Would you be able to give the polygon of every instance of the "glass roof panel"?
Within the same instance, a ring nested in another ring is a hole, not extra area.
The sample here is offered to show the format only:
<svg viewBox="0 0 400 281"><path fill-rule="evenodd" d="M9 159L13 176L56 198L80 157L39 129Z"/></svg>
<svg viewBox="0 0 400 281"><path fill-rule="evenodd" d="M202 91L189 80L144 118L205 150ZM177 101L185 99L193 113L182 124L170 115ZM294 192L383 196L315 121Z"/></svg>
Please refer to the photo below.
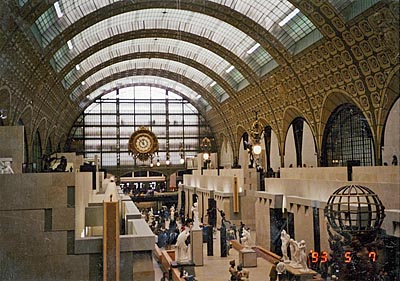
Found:
<svg viewBox="0 0 400 281"><path fill-rule="evenodd" d="M278 39L285 47L289 49L294 44L312 31L316 29L312 23L287 0L229 0L231 1L223 0L208 0L216 3L227 6L247 16L262 26ZM290 29L300 31L300 33L293 34L293 32L288 32L287 28L285 28L284 20L291 26ZM288 16L293 14L297 12L297 17L301 18L301 20L290 20Z"/></svg>
<svg viewBox="0 0 400 281"><path fill-rule="evenodd" d="M288 41L293 44L297 41L296 38L289 40L286 37L291 35L281 36L285 33L279 24L296 9L288 0L208 0L211 2L226 6L248 17L265 28L278 38L288 49L292 45L287 45ZM45 21L38 19L35 23L41 32L43 39L42 41L43 47L47 46L54 38L69 26L86 15L96 10L121 0L60 0L59 2L64 16L58 20L53 7L48 10L53 16L52 20L57 22L57 24L48 25ZM292 29L304 31L296 37L302 37L315 29L315 27L309 20L303 19L299 22L294 21ZM341 0L328 0L331 2L336 3L340 6L346 5L341 2L352 2ZM306 17L300 13L299 17L304 18ZM304 26L301 22L307 22Z"/></svg>
<svg viewBox="0 0 400 281"><path fill-rule="evenodd" d="M145 58L139 59L130 60L119 62L102 69L92 75L85 80L85 84L88 88L93 85L99 81L107 77L115 75L117 76L121 72L134 69L148 69L165 70L174 72L184 76L191 80L192 80L199 84L205 88L207 88L213 80L210 77L196 69L179 62L172 61L164 59L152 59ZM214 91L212 91L217 98L217 99L226 92L220 87L213 87ZM78 90L80 87L78 85Z"/></svg>
<svg viewBox="0 0 400 281"><path fill-rule="evenodd" d="M382 0L328 0L336 9L343 17L346 21L350 20L358 15L375 4L381 1Z"/></svg>
<svg viewBox="0 0 400 281"><path fill-rule="evenodd" d="M18 0L18 3L20 7L22 7L26 4L28 0Z"/></svg>
<svg viewBox="0 0 400 281"><path fill-rule="evenodd" d="M159 52L179 55L180 56L189 58L207 66L225 79L232 87L236 89L238 84L244 80L245 80L243 76L239 71L227 73L224 71L231 65L225 59L207 49L203 48L191 43L174 39L164 38L141 38L137 39L129 40L112 45L97 52L86 58L86 59L79 63L80 68L79 72L75 67L64 77L63 84L67 89L69 87L86 72L100 64L117 57L129 54L144 52Z"/></svg>
<svg viewBox="0 0 400 281"><path fill-rule="evenodd" d="M97 89L87 96L88 100L92 100L104 93L109 91L115 88L119 88L124 85L133 84L152 85L156 85L168 88L174 89L177 93L181 93L189 99L195 102L207 110L211 109L211 107L207 101L201 97L199 98L199 94L194 91L190 88L176 81L161 77L151 76L133 76L129 77L126 77L115 80L104 85ZM70 98L74 101L78 98L78 96L81 92L77 93L78 95L71 94ZM82 103L83 107L88 103Z"/></svg>
<svg viewBox="0 0 400 281"><path fill-rule="evenodd" d="M250 56L246 52L257 43L250 37L238 29L224 22L212 17L202 14L183 10L163 9L148 9L143 10L129 12L108 18L91 26L80 33L70 40L73 47L72 49L66 45L56 52L53 58L56 66L57 71L65 67L66 64L80 53L101 41L116 35L135 30L158 29L163 29L183 31L207 38L217 43L242 59L256 72L273 58L261 46L258 54L257 59L250 60Z"/></svg>

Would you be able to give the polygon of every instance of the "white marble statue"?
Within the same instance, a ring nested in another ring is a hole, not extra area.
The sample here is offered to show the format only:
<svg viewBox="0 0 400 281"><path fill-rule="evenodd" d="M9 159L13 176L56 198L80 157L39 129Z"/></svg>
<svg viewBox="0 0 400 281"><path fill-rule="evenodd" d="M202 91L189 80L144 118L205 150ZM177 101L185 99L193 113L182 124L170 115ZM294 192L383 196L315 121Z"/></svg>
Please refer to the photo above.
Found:
<svg viewBox="0 0 400 281"><path fill-rule="evenodd" d="M306 244L304 240L301 240L299 244L299 263L301 266L301 271L305 272L309 271L309 269L307 265L307 257L306 248Z"/></svg>
<svg viewBox="0 0 400 281"><path fill-rule="evenodd" d="M291 261L290 265L295 268L299 268L301 267L299 264L299 253L300 255L299 243L293 239L291 239L290 238L289 243L291 254Z"/></svg>
<svg viewBox="0 0 400 281"><path fill-rule="evenodd" d="M191 229L196 230L200 230L200 224L199 217L198 204L199 203L195 202L192 207L191 210L193 213L193 228Z"/></svg>
<svg viewBox="0 0 400 281"><path fill-rule="evenodd" d="M189 245L186 244L186 241L190 234L190 231L188 227L184 227L184 229L179 235L177 238L177 241L175 245L177 249L176 254L176 261L179 263L184 263L190 261Z"/></svg>
<svg viewBox="0 0 400 281"><path fill-rule="evenodd" d="M242 236L241 241L241 242L244 247L249 249L250 248L250 244L251 236L250 229L248 228L243 228Z"/></svg>
<svg viewBox="0 0 400 281"><path fill-rule="evenodd" d="M152 207L148 213L148 223L150 226L153 222L154 220L154 216L153 209Z"/></svg>
<svg viewBox="0 0 400 281"><path fill-rule="evenodd" d="M290 237L290 235L284 230L282 230L281 235L281 240L282 244L281 248L283 259L283 260L285 263L289 263L290 261L290 260L287 254L287 250L289 245Z"/></svg>
<svg viewBox="0 0 400 281"><path fill-rule="evenodd" d="M175 207L173 204L170 209L170 220L173 221L174 221L175 217Z"/></svg>
<svg viewBox="0 0 400 281"><path fill-rule="evenodd" d="M12 170L10 161L4 161L0 160L0 174L14 174L14 171Z"/></svg>

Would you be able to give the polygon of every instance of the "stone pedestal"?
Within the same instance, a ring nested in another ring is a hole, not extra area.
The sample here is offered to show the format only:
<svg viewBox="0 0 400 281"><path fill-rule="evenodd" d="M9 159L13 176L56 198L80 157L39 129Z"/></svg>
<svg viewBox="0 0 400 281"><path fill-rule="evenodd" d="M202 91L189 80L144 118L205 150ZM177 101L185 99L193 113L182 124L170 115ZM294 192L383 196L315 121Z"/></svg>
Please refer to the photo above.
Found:
<svg viewBox="0 0 400 281"><path fill-rule="evenodd" d="M242 264L244 268L249 267L256 267L257 265L257 255L255 251L251 249L241 249L239 253L239 264Z"/></svg>
<svg viewBox="0 0 400 281"><path fill-rule="evenodd" d="M203 259L203 234L201 229L197 230L192 229L190 232L190 243L192 258L193 263L197 266L201 266L204 264Z"/></svg>
<svg viewBox="0 0 400 281"><path fill-rule="evenodd" d="M317 275L317 272L310 269L307 271L303 271L302 269L296 268L288 264L285 264L285 267L288 272L294 276L295 276L296 280L303 281L309 280L313 278L313 276Z"/></svg>

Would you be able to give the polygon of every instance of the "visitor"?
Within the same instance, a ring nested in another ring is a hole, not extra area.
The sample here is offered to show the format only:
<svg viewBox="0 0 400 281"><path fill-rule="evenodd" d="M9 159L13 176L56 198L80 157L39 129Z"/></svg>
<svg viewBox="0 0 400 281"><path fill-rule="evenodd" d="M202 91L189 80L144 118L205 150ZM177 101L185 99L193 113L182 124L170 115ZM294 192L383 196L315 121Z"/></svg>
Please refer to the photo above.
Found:
<svg viewBox="0 0 400 281"><path fill-rule="evenodd" d="M398 164L398 160L396 155L393 155L392 160L392 164L393 166L397 166Z"/></svg>

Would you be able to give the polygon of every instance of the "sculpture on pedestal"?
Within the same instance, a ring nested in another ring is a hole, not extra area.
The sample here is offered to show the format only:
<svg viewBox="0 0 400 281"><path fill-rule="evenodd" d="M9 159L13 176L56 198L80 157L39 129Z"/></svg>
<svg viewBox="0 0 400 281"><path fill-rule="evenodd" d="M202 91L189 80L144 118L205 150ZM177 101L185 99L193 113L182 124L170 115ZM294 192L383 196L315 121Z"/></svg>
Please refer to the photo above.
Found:
<svg viewBox="0 0 400 281"><path fill-rule="evenodd" d="M281 248L283 261L286 263L290 262L289 258L287 254L287 250L289 243L290 239L290 235L284 230L282 230L281 235L281 240L282 244Z"/></svg>
<svg viewBox="0 0 400 281"><path fill-rule="evenodd" d="M11 167L10 161L4 161L0 160L0 174L14 174L14 172Z"/></svg>
<svg viewBox="0 0 400 281"><path fill-rule="evenodd" d="M193 230L200 230L199 213L198 208L198 204L199 203L195 202L192 207L191 210L193 213Z"/></svg>
<svg viewBox="0 0 400 281"><path fill-rule="evenodd" d="M189 262L190 259L189 248L187 241L188 238L190 234L190 230L189 227L185 226L181 233L179 235L177 239L177 241L175 245L177 249L177 255L176 259L178 263L182 263Z"/></svg>
<svg viewBox="0 0 400 281"><path fill-rule="evenodd" d="M306 248L306 244L304 240L301 240L299 244L299 264L302 266L301 271L305 272L309 271L309 269L307 265L307 259Z"/></svg>
<svg viewBox="0 0 400 281"><path fill-rule="evenodd" d="M250 228L244 228L243 231L242 235L241 242L245 248L250 248L250 238L251 240Z"/></svg>
<svg viewBox="0 0 400 281"><path fill-rule="evenodd" d="M293 239L291 239L290 238L289 243L291 254L291 260L290 265L295 268L299 268L302 266L299 264L300 258L300 254L299 243Z"/></svg>

